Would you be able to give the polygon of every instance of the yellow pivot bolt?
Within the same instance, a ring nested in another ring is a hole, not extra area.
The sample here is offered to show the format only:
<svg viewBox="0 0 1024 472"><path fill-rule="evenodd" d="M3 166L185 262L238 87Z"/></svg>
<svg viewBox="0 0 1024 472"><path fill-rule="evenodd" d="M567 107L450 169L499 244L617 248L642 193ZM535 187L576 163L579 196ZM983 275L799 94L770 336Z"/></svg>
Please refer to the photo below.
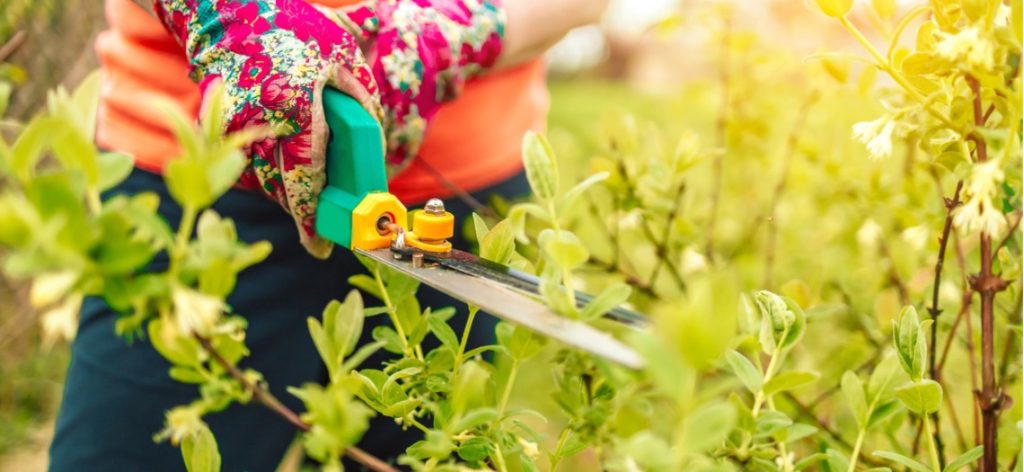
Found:
<svg viewBox="0 0 1024 472"><path fill-rule="evenodd" d="M451 244L446 240L454 235L454 216L445 210L443 203L440 199L429 199L422 211L413 213L412 234L406 234L406 241L409 245L428 252L447 252L451 251Z"/></svg>

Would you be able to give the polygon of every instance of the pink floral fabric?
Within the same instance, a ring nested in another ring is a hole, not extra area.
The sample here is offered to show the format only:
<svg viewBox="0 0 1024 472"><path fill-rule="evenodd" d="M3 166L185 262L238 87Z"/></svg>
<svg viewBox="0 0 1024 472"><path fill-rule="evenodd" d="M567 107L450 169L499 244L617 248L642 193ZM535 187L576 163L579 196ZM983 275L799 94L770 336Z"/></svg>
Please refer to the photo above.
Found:
<svg viewBox="0 0 1024 472"><path fill-rule="evenodd" d="M504 34L505 14L497 0L371 0L327 13L359 39L369 60L380 91L387 141L389 170L392 176L406 167L420 147L426 127L442 104L457 97L463 88L466 80L493 65L500 53Z"/></svg>
<svg viewBox="0 0 1024 472"><path fill-rule="evenodd" d="M238 185L260 190L283 206L295 218L302 242L312 255L327 257L332 246L317 236L314 221L317 199L326 182L324 165L327 131L322 108L322 87L332 86L354 97L383 124L390 176L407 166L420 146L427 124L443 103L457 96L467 78L493 64L501 50L504 15L496 2L487 0L383 0L364 3L340 11L318 10L302 0L155 0L155 9L165 26L181 43L190 62L190 73L204 97L213 82L226 84L227 131L268 125L277 131L275 136L250 145L249 163Z"/></svg>

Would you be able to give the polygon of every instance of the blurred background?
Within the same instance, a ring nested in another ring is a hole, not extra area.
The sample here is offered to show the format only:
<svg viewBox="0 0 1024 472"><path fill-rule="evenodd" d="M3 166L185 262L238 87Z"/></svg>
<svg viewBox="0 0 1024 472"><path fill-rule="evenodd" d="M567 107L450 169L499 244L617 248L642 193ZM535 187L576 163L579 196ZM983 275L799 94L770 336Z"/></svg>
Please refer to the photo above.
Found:
<svg viewBox="0 0 1024 472"><path fill-rule="evenodd" d="M785 61L798 67L774 72L780 74L799 74L810 56L823 51L856 50L856 45L842 29L798 0L706 1L702 0L614 0L601 24L573 31L549 53L553 112L550 125L556 149L570 144L559 138L587 119L581 115L619 108L650 117L659 115L663 97L671 97L672 106L691 109L693 126L709 129L714 120L715 95L690 91L708 91L720 78L725 41L749 53L732 70L739 75L760 61ZM0 5L0 64L0 73L16 83L6 118L23 121L45 103L47 91L59 85L72 86L98 65L92 45L97 34L104 29L103 1L39 0L1 0ZM69 357L65 346L41 350L36 319L25 304L26 288L17 283L0 277L0 471L44 470L52 418L60 397L60 382ZM868 30L877 19L859 10L853 17Z"/></svg>

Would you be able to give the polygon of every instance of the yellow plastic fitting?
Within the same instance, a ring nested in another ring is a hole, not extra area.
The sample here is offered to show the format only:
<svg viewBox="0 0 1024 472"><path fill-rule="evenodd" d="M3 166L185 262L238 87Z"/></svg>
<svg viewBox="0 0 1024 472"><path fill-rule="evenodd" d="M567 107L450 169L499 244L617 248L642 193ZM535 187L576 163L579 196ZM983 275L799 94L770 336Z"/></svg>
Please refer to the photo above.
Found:
<svg viewBox="0 0 1024 472"><path fill-rule="evenodd" d="M378 222L382 217L386 217L403 228L407 228L407 210L394 195L384 192L368 193L352 212L352 230L351 249L357 248L369 250L374 249L388 248L394 236L393 234L381 234L378 228Z"/></svg>
<svg viewBox="0 0 1024 472"><path fill-rule="evenodd" d="M451 251L452 247L451 243L446 240L423 240L414 232L405 232L405 244L423 251L435 253L447 253Z"/></svg>
<svg viewBox="0 0 1024 472"><path fill-rule="evenodd" d="M416 234L420 240L445 240L454 236L454 216L449 212L445 211L439 214L435 214L424 210L413 212L412 232Z"/></svg>

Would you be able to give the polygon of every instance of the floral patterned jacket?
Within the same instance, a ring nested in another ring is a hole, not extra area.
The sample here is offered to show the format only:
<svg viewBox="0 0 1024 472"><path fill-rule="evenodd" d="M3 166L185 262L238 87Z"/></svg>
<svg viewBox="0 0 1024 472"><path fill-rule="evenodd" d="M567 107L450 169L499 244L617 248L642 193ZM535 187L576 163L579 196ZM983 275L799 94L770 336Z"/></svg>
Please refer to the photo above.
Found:
<svg viewBox="0 0 1024 472"><path fill-rule="evenodd" d="M198 83L204 100L212 84L225 84L227 132L254 125L269 126L276 130L275 136L252 144L248 153L249 163L239 182L241 187L261 190L294 216L303 245L315 256L327 257L332 246L316 235L314 220L318 195L325 185L324 161L327 132L321 101L324 86L336 87L358 100L383 126L387 147L386 159L392 174L405 167L417 151L428 123L443 103L457 97L466 79L492 65L501 51L505 15L496 0L372 0L339 10L317 9L302 0L155 0L155 9L163 24L180 42L189 61L191 77Z"/></svg>

